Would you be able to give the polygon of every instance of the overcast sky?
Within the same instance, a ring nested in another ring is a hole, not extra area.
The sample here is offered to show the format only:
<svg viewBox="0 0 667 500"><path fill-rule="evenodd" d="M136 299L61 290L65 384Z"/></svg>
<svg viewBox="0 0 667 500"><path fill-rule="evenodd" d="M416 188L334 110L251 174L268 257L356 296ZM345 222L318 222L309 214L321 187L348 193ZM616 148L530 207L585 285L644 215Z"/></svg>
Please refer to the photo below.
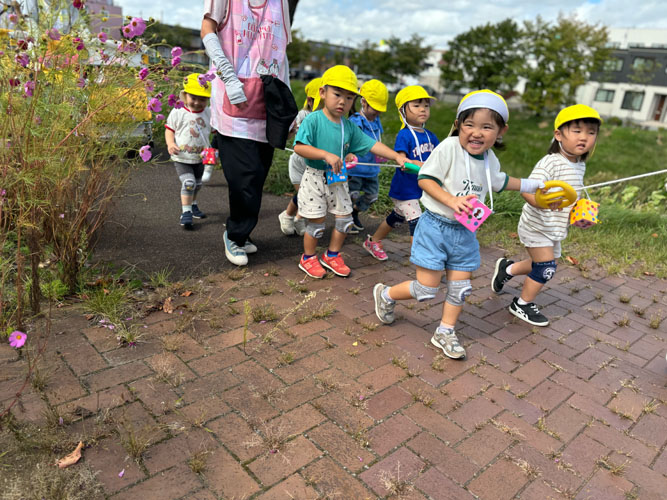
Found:
<svg viewBox="0 0 667 500"><path fill-rule="evenodd" d="M365 39L375 42L393 35L405 40L415 32L424 38L426 43L438 48L446 48L448 40L474 26L501 21L509 17L517 21L533 20L539 15L548 20L556 19L559 13L567 15L575 14L579 19L592 24L601 23L609 27L628 28L658 28L667 29L667 1L659 0L496 0L489 2L465 0L300 0L296 13L293 28L298 29L305 38L355 46ZM181 0L114 0L115 4L122 6L124 15L140 15L145 18L153 17L165 23L197 28L201 26L203 2L185 2Z"/></svg>

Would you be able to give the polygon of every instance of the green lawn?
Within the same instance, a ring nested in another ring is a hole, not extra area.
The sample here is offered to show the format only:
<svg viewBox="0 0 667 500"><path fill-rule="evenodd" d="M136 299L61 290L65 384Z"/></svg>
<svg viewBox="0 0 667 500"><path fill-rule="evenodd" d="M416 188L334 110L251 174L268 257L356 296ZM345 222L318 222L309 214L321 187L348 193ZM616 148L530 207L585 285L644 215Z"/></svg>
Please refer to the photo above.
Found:
<svg viewBox="0 0 667 500"><path fill-rule="evenodd" d="M584 269L600 266L608 272L638 275L653 273L662 278L667 277L667 227L665 183L667 176L659 175L590 191L591 198L600 203L600 224L588 230L573 228L563 246L563 255L574 257ZM667 133L603 124L595 152L587 163L586 184L590 184L665 169ZM552 135L553 117L539 118L512 111L510 118L510 128L504 139L505 150L497 153L504 171L515 177L527 176L535 164L547 151ZM503 247L510 255L521 251L520 242L514 237L523 200L518 193L508 192L494 198L496 213L485 224L479 234L480 244ZM289 152L277 151L265 188L276 195L294 191L286 171ZM427 127L442 140L448 135L455 113L455 105L437 103L433 108ZM388 110L382 117L385 144L392 146L401 124L391 95ZM387 213L391 207L387 194L393 172L392 168L383 168L380 177L380 198L373 209L380 214ZM304 102L303 82L292 82L297 102L300 106Z"/></svg>

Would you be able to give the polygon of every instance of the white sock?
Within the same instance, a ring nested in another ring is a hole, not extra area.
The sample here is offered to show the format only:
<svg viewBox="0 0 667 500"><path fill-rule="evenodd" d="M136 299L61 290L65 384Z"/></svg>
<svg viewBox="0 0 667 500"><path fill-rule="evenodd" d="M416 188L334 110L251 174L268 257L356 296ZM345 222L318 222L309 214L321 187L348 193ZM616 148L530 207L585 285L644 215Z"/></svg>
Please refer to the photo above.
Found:
<svg viewBox="0 0 667 500"><path fill-rule="evenodd" d="M440 333L443 333L448 334L453 332L454 331L454 327L453 325L449 325L442 322L441 322L437 329Z"/></svg>
<svg viewBox="0 0 667 500"><path fill-rule="evenodd" d="M511 271L513 264L510 264L505 270L506 274L513 276L513 273Z"/></svg>
<svg viewBox="0 0 667 500"><path fill-rule="evenodd" d="M191 212L192 210L192 205L182 205L182 211L183 213L187 212Z"/></svg>
<svg viewBox="0 0 667 500"><path fill-rule="evenodd" d="M517 302L518 304L524 306L522 305L526 305L529 303L527 302L520 297L517 300Z"/></svg>
<svg viewBox="0 0 667 500"><path fill-rule="evenodd" d="M386 301L390 303L394 303L395 302L393 298L392 300L388 293L389 288L387 286L382 292L382 296Z"/></svg>

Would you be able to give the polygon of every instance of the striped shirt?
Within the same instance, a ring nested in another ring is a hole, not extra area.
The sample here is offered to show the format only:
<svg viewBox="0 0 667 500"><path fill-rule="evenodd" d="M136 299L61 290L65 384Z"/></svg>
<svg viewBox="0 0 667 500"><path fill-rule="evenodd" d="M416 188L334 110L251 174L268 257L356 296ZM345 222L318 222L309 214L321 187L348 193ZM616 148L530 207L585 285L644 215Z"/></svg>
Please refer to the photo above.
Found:
<svg viewBox="0 0 667 500"><path fill-rule="evenodd" d="M554 241L561 241L565 239L568 233L569 221L569 216L572 205L564 208L560 211L547 209L538 209L526 203L523 207L518 227L531 231L537 232ZM545 155L535 166L529 178L543 181L558 180L567 182L579 193L583 187L583 179L585 172L585 162L571 162L559 153Z"/></svg>

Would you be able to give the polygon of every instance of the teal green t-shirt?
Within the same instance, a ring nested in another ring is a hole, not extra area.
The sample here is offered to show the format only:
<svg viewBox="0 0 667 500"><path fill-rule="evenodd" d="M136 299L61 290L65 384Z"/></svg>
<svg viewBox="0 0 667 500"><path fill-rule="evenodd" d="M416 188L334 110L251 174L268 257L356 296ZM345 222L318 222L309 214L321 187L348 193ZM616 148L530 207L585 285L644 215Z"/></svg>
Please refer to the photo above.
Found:
<svg viewBox="0 0 667 500"><path fill-rule="evenodd" d="M335 123L328 119L321 109L308 115L301 124L295 139L295 144L299 143L312 146L340 156L341 152L341 124ZM342 159L349 153L359 156L368 153L375 144L375 140L367 135L356 125L346 118L340 118L344 128L343 153ZM318 170L326 170L329 166L322 160L315 160L305 159L307 165Z"/></svg>

